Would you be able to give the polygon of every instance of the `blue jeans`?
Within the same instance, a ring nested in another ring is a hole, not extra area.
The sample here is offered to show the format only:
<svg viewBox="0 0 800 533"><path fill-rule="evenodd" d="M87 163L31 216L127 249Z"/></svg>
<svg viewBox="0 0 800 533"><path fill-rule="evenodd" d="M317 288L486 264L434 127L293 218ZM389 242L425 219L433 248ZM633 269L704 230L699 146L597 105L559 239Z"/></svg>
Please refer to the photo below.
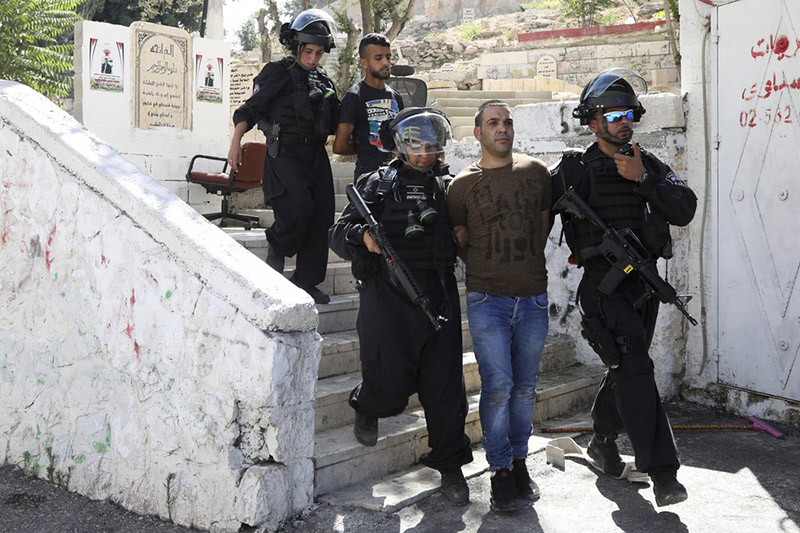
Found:
<svg viewBox="0 0 800 533"><path fill-rule="evenodd" d="M483 434L483 444L491 471L512 467L512 460L526 457L528 452L528 440L532 432L532 422L541 355L548 330L548 301L546 292L534 296L522 297L504 297L476 292L467 292L467 310L469 326L482 384L479 411Z"/></svg>

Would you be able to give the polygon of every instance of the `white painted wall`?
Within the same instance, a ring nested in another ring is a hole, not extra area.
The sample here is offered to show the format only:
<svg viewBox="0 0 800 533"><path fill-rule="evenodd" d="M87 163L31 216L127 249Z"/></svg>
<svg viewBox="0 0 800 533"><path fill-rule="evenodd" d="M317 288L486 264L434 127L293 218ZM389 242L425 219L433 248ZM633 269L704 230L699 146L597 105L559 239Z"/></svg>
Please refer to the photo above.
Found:
<svg viewBox="0 0 800 533"><path fill-rule="evenodd" d="M520 106L514 110L515 130L515 150L542 159L549 165L557 164L565 148L585 149L595 137L571 115L577 101L543 103ZM635 129L634 140L671 166L694 189L702 186L702 178L687 171L685 164L686 139L682 97L671 94L643 95L641 100L647 112ZM596 362L597 356L582 339L580 332L580 317L575 305L576 290L583 272L567 263L569 253L566 243L559 247L560 220L556 220L546 251L548 274L548 289L551 312L550 333L563 333L576 337L580 360ZM686 332L687 324L672 306L662 306L650 354L655 362L657 383L662 396L671 397L677 393L679 383L684 373ZM666 264L664 260L659 261L660 274L667 277L680 293L689 292L688 255L691 245L688 230L684 228L672 228L675 257ZM448 151L447 160L454 174L479 157L480 149L476 140L456 142ZM689 304L690 312L699 318L699 310L694 301ZM688 227L700 225L698 219Z"/></svg>
<svg viewBox="0 0 800 533"><path fill-rule="evenodd" d="M196 153L225 157L230 140L229 127L231 120L228 90L230 78L230 45L222 40L204 39L196 36L192 38L193 54L202 54L207 57L220 57L224 58L223 81L223 103L197 101L192 90L192 130L165 127L140 129L134 127L132 114L133 84L131 29L129 27L90 21L79 21L75 27L75 97L73 115L87 128L113 147L128 160L160 182L171 192L203 213L219 211L220 197L207 194L204 188L184 181L190 160ZM119 41L125 44L125 83L123 93L90 90L89 45L90 37L113 43ZM195 82L192 56L190 78L192 88Z"/></svg>
<svg viewBox="0 0 800 533"><path fill-rule="evenodd" d="M189 526L236 532L242 523L271 528L313 502L313 399L321 348L316 310L311 298L266 265L38 93L20 84L0 81L0 429L0 464L14 464L73 491L98 499L108 498L139 513L152 514Z"/></svg>

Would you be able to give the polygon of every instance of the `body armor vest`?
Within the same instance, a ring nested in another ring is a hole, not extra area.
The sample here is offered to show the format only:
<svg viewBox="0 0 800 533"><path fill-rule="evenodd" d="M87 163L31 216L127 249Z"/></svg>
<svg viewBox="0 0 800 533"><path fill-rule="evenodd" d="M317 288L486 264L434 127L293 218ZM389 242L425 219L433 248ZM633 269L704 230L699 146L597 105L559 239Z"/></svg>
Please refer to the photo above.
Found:
<svg viewBox="0 0 800 533"><path fill-rule="evenodd" d="M313 105L309 97L309 73L292 58L284 58L279 63L285 68L290 79L290 90L281 92L277 97L273 99L266 114L266 120L270 123L280 123L280 134L281 138L294 137L315 137L319 139L325 139L331 132L331 102L325 98ZM327 81L330 85L330 80L316 67L316 76L322 81Z"/></svg>
<svg viewBox="0 0 800 533"><path fill-rule="evenodd" d="M653 257L665 256L664 252L669 240L669 232L667 223L663 218L647 214L646 200L635 192L638 183L623 179L618 173L613 158L601 157L582 163L580 156L572 156L562 161L562 171L567 178L566 187L573 186L578 194L594 209L602 220L616 229L630 228L641 241ZM602 239L602 232L588 221L569 216L564 225L564 232L568 245L578 262L588 270L606 270L611 266L605 258L599 257L584 261L580 252L588 247L599 245ZM650 175L655 171L643 155L643 161Z"/></svg>

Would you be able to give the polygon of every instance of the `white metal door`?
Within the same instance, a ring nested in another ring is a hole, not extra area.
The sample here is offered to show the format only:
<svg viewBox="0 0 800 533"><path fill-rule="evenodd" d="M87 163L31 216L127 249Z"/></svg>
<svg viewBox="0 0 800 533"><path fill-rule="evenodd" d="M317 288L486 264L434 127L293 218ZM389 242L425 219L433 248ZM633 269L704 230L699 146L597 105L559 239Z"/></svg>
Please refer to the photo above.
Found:
<svg viewBox="0 0 800 533"><path fill-rule="evenodd" d="M800 401L800 364L796 364L800 342L800 286L797 282L800 254L800 0L741 0L717 8L718 36L718 123L719 157L717 181L717 290L719 382L773 396Z"/></svg>

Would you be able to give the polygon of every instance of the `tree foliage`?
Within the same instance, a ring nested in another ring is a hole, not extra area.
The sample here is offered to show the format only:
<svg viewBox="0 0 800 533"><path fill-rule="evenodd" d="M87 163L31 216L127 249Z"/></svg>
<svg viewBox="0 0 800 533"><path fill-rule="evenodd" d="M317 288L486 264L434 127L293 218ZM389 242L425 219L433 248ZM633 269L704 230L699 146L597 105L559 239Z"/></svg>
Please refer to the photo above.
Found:
<svg viewBox="0 0 800 533"><path fill-rule="evenodd" d="M70 72L73 67L73 44L67 44L72 40L65 37L72 34L74 23L80 18L75 11L80 0L3 0L0 4L0 79L14 80L27 85L53 99L67 96L70 90L72 78Z"/></svg>
<svg viewBox="0 0 800 533"><path fill-rule="evenodd" d="M98 21L127 26L136 21L145 21L170 26L182 28L190 32L199 30L202 22L203 0L85 0L79 11L81 15L90 20Z"/></svg>
<svg viewBox="0 0 800 533"><path fill-rule="evenodd" d="M597 17L604 8L615 6L614 0L562 0L562 9L566 18L576 21L581 27L594 26L597 22Z"/></svg>
<svg viewBox="0 0 800 533"><path fill-rule="evenodd" d="M260 44L260 37L256 29L253 18L248 18L241 26L239 30L236 31L236 34L244 51L250 51Z"/></svg>

